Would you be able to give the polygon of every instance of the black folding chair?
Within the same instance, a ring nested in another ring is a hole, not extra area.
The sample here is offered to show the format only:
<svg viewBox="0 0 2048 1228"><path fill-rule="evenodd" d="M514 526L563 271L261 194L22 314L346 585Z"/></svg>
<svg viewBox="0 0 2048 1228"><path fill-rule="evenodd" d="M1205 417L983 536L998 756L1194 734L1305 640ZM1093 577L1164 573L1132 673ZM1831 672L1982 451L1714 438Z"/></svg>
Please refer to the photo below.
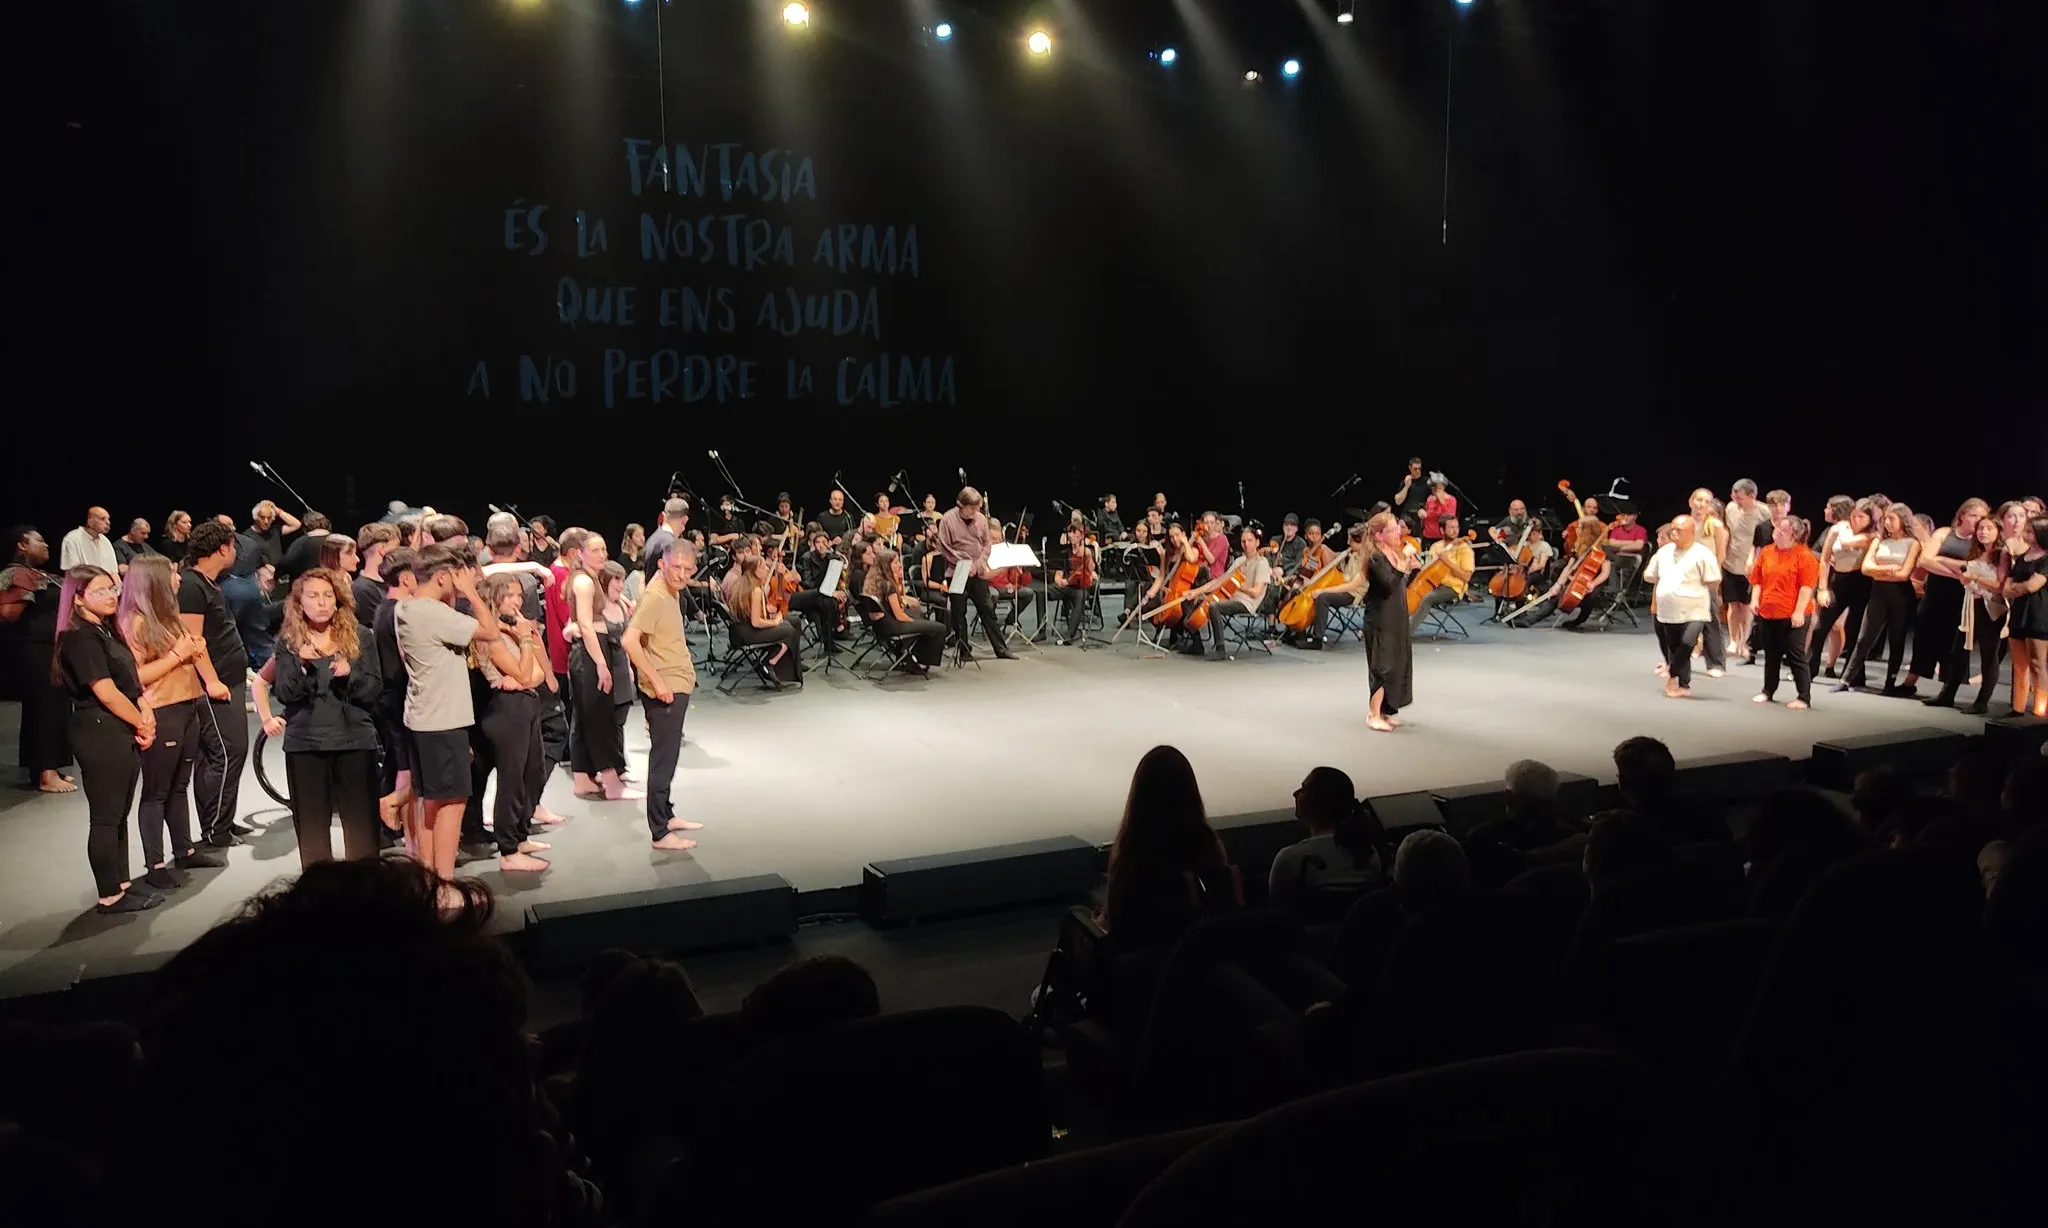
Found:
<svg viewBox="0 0 2048 1228"><path fill-rule="evenodd" d="M867 681L879 683L899 670L915 651L919 636L916 632L889 632L883 625L883 608L879 598L864 593L856 598L858 615L868 629L870 642L855 659L853 666ZM879 655L879 662L865 670L861 669L863 663L872 655ZM929 678L927 671L914 671L916 676Z"/></svg>

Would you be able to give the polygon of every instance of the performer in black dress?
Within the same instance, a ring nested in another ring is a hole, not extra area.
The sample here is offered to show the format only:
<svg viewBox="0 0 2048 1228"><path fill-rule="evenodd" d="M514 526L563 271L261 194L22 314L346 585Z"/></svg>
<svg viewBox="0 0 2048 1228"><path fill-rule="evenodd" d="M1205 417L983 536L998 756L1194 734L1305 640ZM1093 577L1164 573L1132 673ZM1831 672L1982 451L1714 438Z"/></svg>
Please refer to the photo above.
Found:
<svg viewBox="0 0 2048 1228"><path fill-rule="evenodd" d="M1394 716L1412 701L1412 652L1406 601L1406 586L1409 574L1420 564L1414 549L1406 543L1403 521L1385 510L1372 517L1365 526L1372 548L1366 563L1368 582L1363 604L1366 618L1365 641L1372 687L1368 723L1376 731L1390 731L1402 723Z"/></svg>

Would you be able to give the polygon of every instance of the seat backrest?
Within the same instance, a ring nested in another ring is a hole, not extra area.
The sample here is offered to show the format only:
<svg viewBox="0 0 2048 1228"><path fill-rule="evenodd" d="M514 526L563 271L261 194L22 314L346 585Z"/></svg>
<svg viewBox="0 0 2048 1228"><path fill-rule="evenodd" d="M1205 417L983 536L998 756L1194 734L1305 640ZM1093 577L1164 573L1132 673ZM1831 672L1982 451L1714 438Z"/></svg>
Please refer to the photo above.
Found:
<svg viewBox="0 0 2048 1228"><path fill-rule="evenodd" d="M1546 1043L1554 1031L1555 953L1544 948L1535 899L1521 893L1478 893L1409 920L1395 941L1368 1010L1358 1017L1367 1050L1359 1055L1371 1070L1415 1069Z"/></svg>
<svg viewBox="0 0 2048 1228"><path fill-rule="evenodd" d="M1224 1126L1214 1125L1144 1136L991 1173L890 1200L875 1208L864 1223L870 1228L1045 1228L1113 1228L1141 1191L1170 1164L1192 1148L1222 1132Z"/></svg>
<svg viewBox="0 0 2048 1228"><path fill-rule="evenodd" d="M758 1213L764 1193L772 1191L774 1210L793 1223L809 1217L849 1217L889 1198L1044 1156L1052 1135L1038 1043L1012 1017L991 1008L962 1006L898 1013L773 1043L750 1054L733 1073L703 1144L694 1183L720 1215ZM790 1163L803 1156L801 1180L791 1180ZM832 1133L830 1146L816 1145L821 1128Z"/></svg>
<svg viewBox="0 0 2048 1228"><path fill-rule="evenodd" d="M1776 921L1745 918L1660 930L1615 940L1602 949L1592 992L1604 1027L1624 1048L1644 1058L1678 1085L1693 1091L1709 1090L1724 1063L1735 1034L1754 994L1764 962L1778 933Z"/></svg>
<svg viewBox="0 0 2048 1228"><path fill-rule="evenodd" d="M1369 1211L1344 1218L1379 1224L1473 1224L1672 1223L1683 1193L1673 1173L1672 1106L1655 1073L1623 1054L1555 1049L1482 1060L1380 1080L1296 1101L1234 1126L1183 1155L1144 1191L1120 1222L1123 1228L1195 1228L1330 1223L1333 1198L1364 1199Z"/></svg>

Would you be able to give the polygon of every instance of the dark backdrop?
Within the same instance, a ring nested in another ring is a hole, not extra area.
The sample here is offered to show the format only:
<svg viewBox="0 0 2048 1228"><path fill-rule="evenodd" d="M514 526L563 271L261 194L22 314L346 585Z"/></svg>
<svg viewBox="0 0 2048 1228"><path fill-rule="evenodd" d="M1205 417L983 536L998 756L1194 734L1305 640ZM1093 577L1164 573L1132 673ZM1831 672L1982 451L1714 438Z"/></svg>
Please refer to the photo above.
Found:
<svg viewBox="0 0 2048 1228"><path fill-rule="evenodd" d="M962 468L1008 518L1019 505L1167 490L1175 505L1235 507L1240 481L1256 516L1385 498L1410 452L1449 473L1483 512L1571 477L1586 492L1625 474L1651 514L1745 474L1802 500L1881 488L1945 515L1967 493L1999 498L2048 483L2039 368L2040 193L2033 21L1995 0L1910 3L1371 0L1348 31L1288 0L946 5L958 35L941 48L917 36L942 10L921 0L821 3L811 33L792 38L763 0L321 0L284 4L81 0L20 17L53 27L20 47L64 66L64 87L32 103L20 306L33 307L16 427L43 459L11 468L4 509L61 533L95 500L127 517L234 510L269 492L247 463L263 457L347 527L398 497L479 516L488 500L606 529L651 515L674 469L707 497L723 486L704 454L718 448L752 499L786 488L816 509L836 471L864 497L895 472L947 499ZM710 163L702 191L676 167L633 192L628 139ZM721 184L718 145L771 173ZM1058 40L1048 64L1020 54L1033 19ZM642 214L676 247L646 258ZM1144 53L1169 43L1182 55L1168 70Z"/></svg>

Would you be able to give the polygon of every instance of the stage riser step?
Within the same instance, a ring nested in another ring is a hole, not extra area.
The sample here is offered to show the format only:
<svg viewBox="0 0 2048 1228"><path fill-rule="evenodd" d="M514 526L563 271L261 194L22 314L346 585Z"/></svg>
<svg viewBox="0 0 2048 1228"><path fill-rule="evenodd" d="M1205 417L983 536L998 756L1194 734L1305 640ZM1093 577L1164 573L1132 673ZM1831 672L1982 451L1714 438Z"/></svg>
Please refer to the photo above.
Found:
<svg viewBox="0 0 2048 1228"><path fill-rule="evenodd" d="M791 884L780 875L762 875L585 899L534 904L526 910L521 944L534 971L544 973L578 969L598 952L615 947L644 954L673 953L744 945L788 938L797 929L797 895Z"/></svg>
<svg viewBox="0 0 2048 1228"><path fill-rule="evenodd" d="M1808 780L1819 787L1847 792L1852 789L1856 776L1877 766L1888 766L1911 778L1942 775L1962 751L1966 738L1957 731L1931 727L1921 727L1816 743L1809 765Z"/></svg>
<svg viewBox="0 0 2048 1228"><path fill-rule="evenodd" d="M1096 845L1073 835L929 856L873 862L864 868L860 900L861 916L871 925L887 925L1053 900L1084 901L1102 879L1103 853Z"/></svg>

